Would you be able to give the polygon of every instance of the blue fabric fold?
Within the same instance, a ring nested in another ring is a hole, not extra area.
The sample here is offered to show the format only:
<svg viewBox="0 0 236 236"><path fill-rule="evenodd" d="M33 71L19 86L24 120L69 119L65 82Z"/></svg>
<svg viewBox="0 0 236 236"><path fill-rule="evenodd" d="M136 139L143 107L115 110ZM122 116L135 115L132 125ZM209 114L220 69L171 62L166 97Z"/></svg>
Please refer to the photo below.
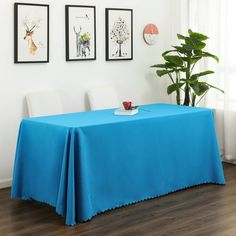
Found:
<svg viewBox="0 0 236 236"><path fill-rule="evenodd" d="M78 222L83 222L104 211L166 194L193 186L206 183L225 184L224 176L216 136L213 114L212 110L203 108L196 108L164 104L142 105L139 113L134 116L115 116L113 109L100 111L79 113L24 119L20 126L15 159L12 193L12 197L24 199L32 199L50 204L56 208L56 212L64 217L67 225L73 225Z"/></svg>

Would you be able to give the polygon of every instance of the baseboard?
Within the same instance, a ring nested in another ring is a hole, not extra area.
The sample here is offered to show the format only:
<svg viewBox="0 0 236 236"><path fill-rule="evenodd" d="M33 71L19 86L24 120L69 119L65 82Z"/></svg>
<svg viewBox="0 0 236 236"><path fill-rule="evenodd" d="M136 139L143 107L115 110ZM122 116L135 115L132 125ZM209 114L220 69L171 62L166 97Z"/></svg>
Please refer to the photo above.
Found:
<svg viewBox="0 0 236 236"><path fill-rule="evenodd" d="M222 157L222 162L233 164L236 164L236 160L227 160L223 158Z"/></svg>
<svg viewBox="0 0 236 236"><path fill-rule="evenodd" d="M6 179L0 180L0 189L11 187L12 183L12 178L8 178L10 179Z"/></svg>

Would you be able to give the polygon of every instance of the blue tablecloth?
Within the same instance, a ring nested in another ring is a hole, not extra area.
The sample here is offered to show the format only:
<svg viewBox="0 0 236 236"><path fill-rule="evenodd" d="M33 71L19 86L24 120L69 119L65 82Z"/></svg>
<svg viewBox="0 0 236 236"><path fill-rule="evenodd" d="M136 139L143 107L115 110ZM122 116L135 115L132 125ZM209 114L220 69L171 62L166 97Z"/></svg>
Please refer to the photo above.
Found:
<svg viewBox="0 0 236 236"><path fill-rule="evenodd" d="M70 225L88 220L97 214L104 211L139 201L163 195L192 186L207 183L225 184L224 178L215 131L213 113L210 109L188 107L164 104L153 104L140 107L140 112L134 116L114 116L114 110L106 110L90 112L85 112L25 119L21 122L16 153L12 191L12 197L24 199L32 199L50 204L56 208L56 212L66 218L66 224Z"/></svg>

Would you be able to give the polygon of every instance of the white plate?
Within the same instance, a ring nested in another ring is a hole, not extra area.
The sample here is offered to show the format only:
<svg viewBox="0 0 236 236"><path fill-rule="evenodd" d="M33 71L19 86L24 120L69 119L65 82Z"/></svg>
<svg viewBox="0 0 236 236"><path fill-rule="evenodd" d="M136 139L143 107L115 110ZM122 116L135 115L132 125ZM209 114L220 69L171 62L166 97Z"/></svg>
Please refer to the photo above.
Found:
<svg viewBox="0 0 236 236"><path fill-rule="evenodd" d="M116 115L134 115L138 113L138 109L128 110L123 109L125 108L120 108L114 111L115 116Z"/></svg>

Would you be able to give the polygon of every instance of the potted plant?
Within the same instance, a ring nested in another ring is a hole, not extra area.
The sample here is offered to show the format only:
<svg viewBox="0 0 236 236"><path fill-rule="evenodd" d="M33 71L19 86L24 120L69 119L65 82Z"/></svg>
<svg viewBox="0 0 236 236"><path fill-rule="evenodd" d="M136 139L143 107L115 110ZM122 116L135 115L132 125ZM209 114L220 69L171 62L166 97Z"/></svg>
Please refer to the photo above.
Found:
<svg viewBox="0 0 236 236"><path fill-rule="evenodd" d="M158 77L166 77L170 79L171 83L167 89L167 93L170 94L174 92L176 93L176 103L181 106L181 91L183 91L184 97L183 105L190 106L188 105L194 106L198 104L211 88L213 88L222 92L224 91L202 80L204 76L215 73L211 70L208 70L196 73L194 71L195 66L201 59L206 58L212 58L218 62L219 62L219 58L217 56L203 50L206 46L205 42L209 37L200 33L194 32L189 29L188 32L188 36L184 36L180 34L177 34L178 39L183 42L178 46L171 46L174 48L165 52L162 55L165 61L163 64L157 64L150 67L157 68L156 72Z"/></svg>

